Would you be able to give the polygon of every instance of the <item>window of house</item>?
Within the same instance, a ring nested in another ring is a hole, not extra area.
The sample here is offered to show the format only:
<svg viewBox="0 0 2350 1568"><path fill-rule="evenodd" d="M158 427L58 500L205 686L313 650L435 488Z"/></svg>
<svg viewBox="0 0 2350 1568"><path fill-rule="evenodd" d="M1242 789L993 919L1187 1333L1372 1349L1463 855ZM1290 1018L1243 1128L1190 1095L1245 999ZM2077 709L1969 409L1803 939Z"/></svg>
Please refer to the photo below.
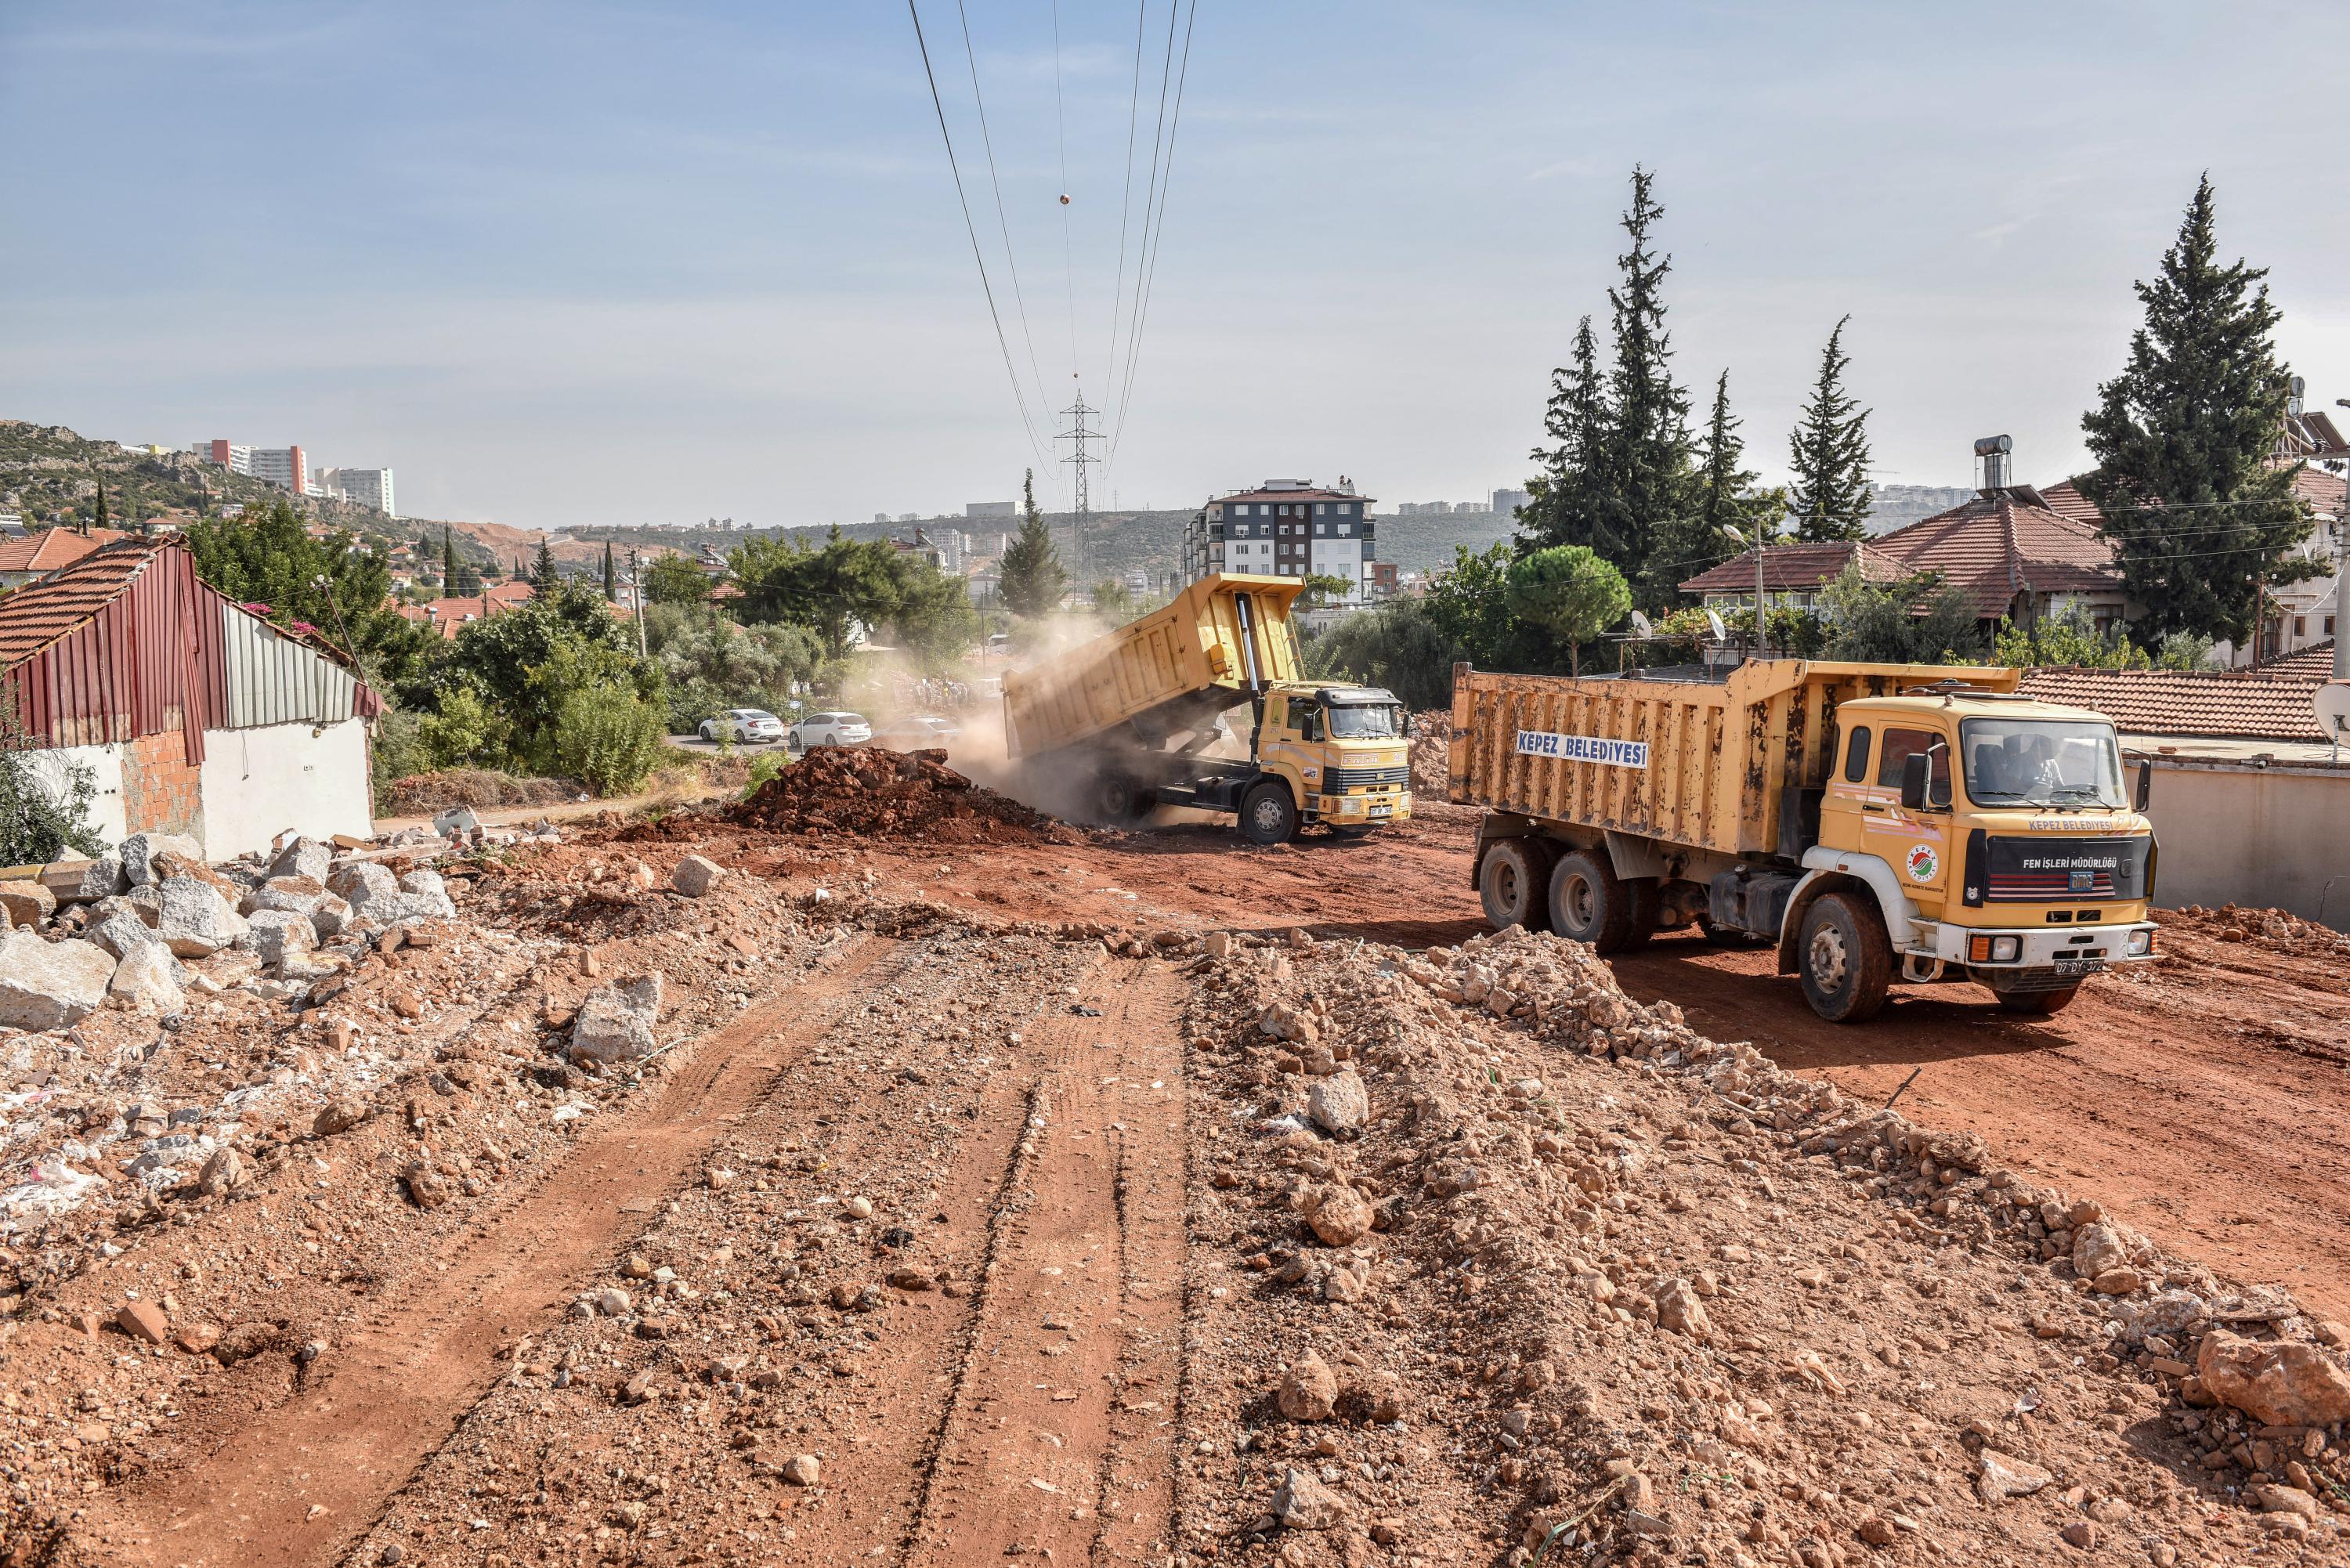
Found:
<svg viewBox="0 0 2350 1568"><path fill-rule="evenodd" d="M1863 783L1866 779L1871 743L1871 732L1866 726L1857 728L1852 732L1844 776L1846 782Z"/></svg>
<svg viewBox="0 0 2350 1568"><path fill-rule="evenodd" d="M2334 617L2330 616L2324 618L2324 634L2330 638L2335 634L2335 621Z"/></svg>
<svg viewBox="0 0 2350 1568"><path fill-rule="evenodd" d="M1338 532L1341 536L1351 536L1351 524L1340 524L1338 527Z"/></svg>
<svg viewBox="0 0 2350 1568"><path fill-rule="evenodd" d="M2306 633L2306 617L2296 615L2293 620L2293 635L2297 638L2304 637Z"/></svg>
<svg viewBox="0 0 2350 1568"><path fill-rule="evenodd" d="M1327 504L1316 502L1314 505L1314 511L1316 515L1326 514L1328 508Z"/></svg>
<svg viewBox="0 0 2350 1568"><path fill-rule="evenodd" d="M1946 739L1939 733L1896 727L1887 729L1876 781L1879 787L1900 788L1907 759L1913 754L1925 753L1930 760L1928 804L1943 808L1950 804L1950 753Z"/></svg>

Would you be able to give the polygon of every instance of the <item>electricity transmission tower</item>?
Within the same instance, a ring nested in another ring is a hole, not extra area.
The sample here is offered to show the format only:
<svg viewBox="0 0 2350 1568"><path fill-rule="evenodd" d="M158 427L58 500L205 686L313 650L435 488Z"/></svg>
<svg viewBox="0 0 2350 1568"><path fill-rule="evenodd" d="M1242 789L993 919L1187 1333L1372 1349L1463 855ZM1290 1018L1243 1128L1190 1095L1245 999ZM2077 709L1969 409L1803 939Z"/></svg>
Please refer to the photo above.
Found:
<svg viewBox="0 0 2350 1568"><path fill-rule="evenodd" d="M1072 578L1076 585L1085 584L1084 546L1085 526L1089 514L1088 466L1100 461L1090 452L1087 442L1102 439L1102 432L1087 428L1087 417L1102 411L1086 405L1081 389L1073 409L1059 411L1073 421L1070 429L1055 436L1055 441L1072 442L1072 455L1061 461L1075 466L1072 529Z"/></svg>

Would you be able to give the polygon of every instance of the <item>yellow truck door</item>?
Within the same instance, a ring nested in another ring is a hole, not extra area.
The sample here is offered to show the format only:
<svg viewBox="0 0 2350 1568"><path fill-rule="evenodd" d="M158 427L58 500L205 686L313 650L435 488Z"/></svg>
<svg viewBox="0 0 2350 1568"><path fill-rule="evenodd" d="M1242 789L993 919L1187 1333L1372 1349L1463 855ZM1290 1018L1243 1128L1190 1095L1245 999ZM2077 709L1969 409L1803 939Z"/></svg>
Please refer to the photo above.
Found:
<svg viewBox="0 0 2350 1568"><path fill-rule="evenodd" d="M1952 828L1951 742L1941 731L1919 725L1904 714L1898 721L1874 726L1873 759L1864 772L1872 782L1865 786L1848 786L1858 805L1859 833L1856 847L1889 864L1907 896L1920 905L1922 913L1939 914L1957 857ZM1928 800L1922 811L1905 810L1901 802L1903 774L1909 756L1923 753L1929 762Z"/></svg>

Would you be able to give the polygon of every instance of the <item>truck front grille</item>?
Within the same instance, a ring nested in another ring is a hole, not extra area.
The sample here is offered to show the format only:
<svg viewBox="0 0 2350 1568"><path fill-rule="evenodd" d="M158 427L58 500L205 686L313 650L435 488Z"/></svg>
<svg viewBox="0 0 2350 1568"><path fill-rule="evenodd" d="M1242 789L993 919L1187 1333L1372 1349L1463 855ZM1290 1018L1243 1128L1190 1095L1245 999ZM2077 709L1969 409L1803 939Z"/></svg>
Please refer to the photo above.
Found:
<svg viewBox="0 0 2350 1568"><path fill-rule="evenodd" d="M2149 837L2038 838L1991 836L1988 840L1981 901L2050 903L2106 900L2133 900L2147 897Z"/></svg>
<svg viewBox="0 0 2350 1568"><path fill-rule="evenodd" d="M1342 793L1357 789L1405 788L1409 784L1409 764L1399 764L1394 766L1357 768L1330 768L1326 771L1323 782L1325 793Z"/></svg>

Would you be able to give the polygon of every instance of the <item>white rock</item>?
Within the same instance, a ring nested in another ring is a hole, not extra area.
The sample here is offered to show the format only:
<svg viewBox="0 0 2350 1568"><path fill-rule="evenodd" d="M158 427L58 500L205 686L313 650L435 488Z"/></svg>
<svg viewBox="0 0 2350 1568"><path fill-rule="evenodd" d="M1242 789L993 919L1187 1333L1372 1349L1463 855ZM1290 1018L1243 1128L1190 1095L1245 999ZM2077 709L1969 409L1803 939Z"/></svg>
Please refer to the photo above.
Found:
<svg viewBox="0 0 2350 1568"><path fill-rule="evenodd" d="M657 971L622 984L599 988L584 1000L574 1021L569 1054L575 1060L587 1059L608 1063L640 1059L656 1048L651 1026L657 1021L662 992L662 976Z"/></svg>
<svg viewBox="0 0 2350 1568"><path fill-rule="evenodd" d="M11 932L0 938L0 1025L35 1032L65 1028L87 1016L103 1002L117 965L115 959L94 944L76 940L52 943L28 932Z"/></svg>
<svg viewBox="0 0 2350 1568"><path fill-rule="evenodd" d="M1360 1130L1367 1122L1369 1111L1367 1091L1360 1076L1351 1069L1344 1069L1315 1081L1309 1091L1307 1113L1315 1123L1329 1132Z"/></svg>
<svg viewBox="0 0 2350 1568"><path fill-rule="evenodd" d="M347 901L355 911L372 915L370 906L379 901L396 898L400 890L398 880L388 867L372 861L351 861L335 868L327 879L328 890Z"/></svg>
<svg viewBox="0 0 2350 1568"><path fill-rule="evenodd" d="M245 932L246 923L212 885L194 877L170 877L156 886L159 897L156 933L176 956L190 958L206 956L234 944Z"/></svg>
<svg viewBox="0 0 2350 1568"><path fill-rule="evenodd" d="M159 941L149 940L134 943L121 958L108 986L109 992L163 1017L181 1012L185 1007L185 994L175 975L175 963L168 950Z"/></svg>
<svg viewBox="0 0 2350 1568"><path fill-rule="evenodd" d="M314 949L317 940L315 929L307 913L271 909L256 911L247 922L247 930L238 940L239 947L255 952L266 962L275 963Z"/></svg>
<svg viewBox="0 0 2350 1568"><path fill-rule="evenodd" d="M202 846L192 837L182 835L143 833L126 837L120 848L120 863L129 885L136 887L161 881L151 864L154 854L169 851L192 861L202 861Z"/></svg>
<svg viewBox="0 0 2350 1568"><path fill-rule="evenodd" d="M324 884L333 855L331 846L308 836L297 836L286 845L269 865L266 875L269 879L297 876L310 878Z"/></svg>
<svg viewBox="0 0 2350 1568"><path fill-rule="evenodd" d="M671 885L676 890L691 898L701 898L724 874L724 868L701 855L689 855L680 861L672 871Z"/></svg>

